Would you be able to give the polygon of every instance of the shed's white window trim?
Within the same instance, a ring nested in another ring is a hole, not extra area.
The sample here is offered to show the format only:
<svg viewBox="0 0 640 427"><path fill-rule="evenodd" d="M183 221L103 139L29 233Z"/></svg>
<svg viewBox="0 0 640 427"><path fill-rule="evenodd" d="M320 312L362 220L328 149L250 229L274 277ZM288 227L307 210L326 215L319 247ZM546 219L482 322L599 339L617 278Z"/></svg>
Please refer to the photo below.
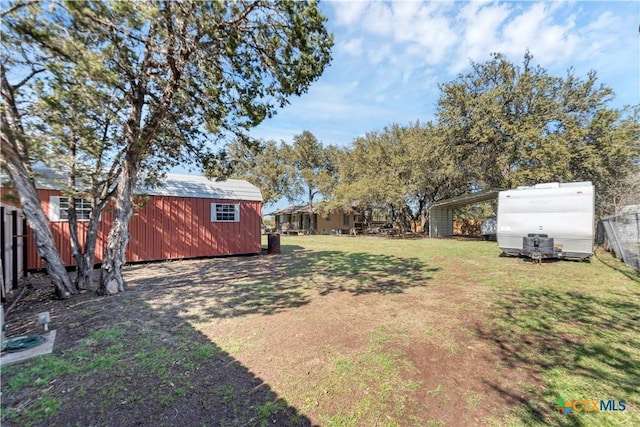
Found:
<svg viewBox="0 0 640 427"><path fill-rule="evenodd" d="M49 218L51 222L55 222L68 221L68 216L69 198L61 196L50 196L49 203ZM89 201L82 199L76 199L76 212L78 221L88 221L89 219L91 208Z"/></svg>
<svg viewBox="0 0 640 427"><path fill-rule="evenodd" d="M58 196L50 196L49 201L49 220L52 222L61 221L59 214L59 201L60 197Z"/></svg>
<svg viewBox="0 0 640 427"><path fill-rule="evenodd" d="M240 204L233 204L211 203L211 222L240 222Z"/></svg>

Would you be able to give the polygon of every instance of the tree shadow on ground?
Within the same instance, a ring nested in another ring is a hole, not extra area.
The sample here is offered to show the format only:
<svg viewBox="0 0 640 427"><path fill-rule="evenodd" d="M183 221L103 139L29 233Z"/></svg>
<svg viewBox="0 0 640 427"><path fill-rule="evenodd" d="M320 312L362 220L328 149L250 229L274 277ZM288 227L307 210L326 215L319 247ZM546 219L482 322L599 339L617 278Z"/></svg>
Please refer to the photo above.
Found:
<svg viewBox="0 0 640 427"><path fill-rule="evenodd" d="M281 255L228 258L156 264L128 267L126 273L130 291L135 292L153 292L156 300L174 315L198 322L211 318L234 317L252 314L269 315L307 305L316 295L325 296L339 291L356 296L370 294L397 294L414 287L426 286L436 268L428 268L424 262L417 259L367 253L334 251L311 251L296 247L285 249Z"/></svg>
<svg viewBox="0 0 640 427"><path fill-rule="evenodd" d="M128 285L128 293L107 299L87 292L67 301L51 300L46 283L36 301L25 298L12 313L10 336L33 333L35 313L51 311L52 325L58 332L52 363L79 365L72 374L58 374L54 382L40 386L34 377L32 385L17 393L3 393L3 412L20 407L25 400L38 401L44 396L54 396L62 404L54 414L44 419L43 425L95 424L100 425L311 425L310 420L277 396L272 388L188 323L253 314L268 315L308 305L312 299L339 293L355 296L399 294L411 288L426 286L437 268L430 268L423 261L369 253L332 251L310 251L296 245L284 245L281 255L220 258L128 265L124 272ZM3 425L22 425L25 418L4 416ZM93 332L118 331L110 338L91 338ZM3 385L18 371L3 372ZM84 369L95 364L101 369ZM115 356L114 364L105 360Z"/></svg>
<svg viewBox="0 0 640 427"><path fill-rule="evenodd" d="M11 315L9 336L24 323L34 325L32 319L38 311L45 309L51 312L52 326L58 333L53 354L33 359L3 370L2 395L2 426L33 425L114 425L123 426L146 425L264 425L309 426L312 422L280 397L261 379L182 319L162 310L154 309L145 301L145 294L130 293L125 297L106 298L86 293L75 297L72 302L46 299L33 301L27 296ZM45 415L36 416L40 403L56 401L59 407ZM12 387L12 380L24 375L32 376L23 387ZM38 368L43 363L55 371L50 379L45 379L48 369Z"/></svg>
<svg viewBox="0 0 640 427"><path fill-rule="evenodd" d="M589 421L581 418L554 415L553 402L557 402L558 398L570 399L579 398L587 399L604 398L628 399L640 389L640 358L637 351L640 346L640 305L635 302L640 294L609 293L596 297L579 292L564 292L548 289L536 289L512 290L501 297L495 308L497 326L490 329L478 325L476 332L478 336L490 342L498 351L499 361L511 371L526 372L528 382L538 389L534 392L512 389L496 383L487 384L525 412L522 420L526 422L567 425L583 425ZM599 391L599 396L563 396L560 388L544 376L553 370L559 370L571 375L571 380L594 384Z"/></svg>

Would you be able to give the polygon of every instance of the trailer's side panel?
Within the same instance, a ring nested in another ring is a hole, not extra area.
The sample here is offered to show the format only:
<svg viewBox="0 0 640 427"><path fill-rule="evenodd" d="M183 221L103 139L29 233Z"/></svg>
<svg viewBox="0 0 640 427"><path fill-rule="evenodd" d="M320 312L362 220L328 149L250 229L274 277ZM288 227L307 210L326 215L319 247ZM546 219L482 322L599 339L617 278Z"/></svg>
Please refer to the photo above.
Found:
<svg viewBox="0 0 640 427"><path fill-rule="evenodd" d="M558 256L575 257L589 257L593 251L594 225L594 188L590 183L562 185L511 190L500 192L498 200L498 246L507 253L522 253L523 238L530 234L545 234L554 239L554 246L558 252Z"/></svg>

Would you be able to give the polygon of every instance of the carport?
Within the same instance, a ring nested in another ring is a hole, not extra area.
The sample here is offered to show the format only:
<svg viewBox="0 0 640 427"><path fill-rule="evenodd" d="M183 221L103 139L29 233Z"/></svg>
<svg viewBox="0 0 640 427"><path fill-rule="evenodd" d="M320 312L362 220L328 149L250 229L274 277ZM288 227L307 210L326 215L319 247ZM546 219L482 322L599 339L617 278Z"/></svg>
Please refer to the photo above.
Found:
<svg viewBox="0 0 640 427"><path fill-rule="evenodd" d="M429 210L429 237L445 237L453 235L453 214L455 208L492 200L497 199L500 190L492 189L469 194L462 195L457 197L444 200L434 203Z"/></svg>

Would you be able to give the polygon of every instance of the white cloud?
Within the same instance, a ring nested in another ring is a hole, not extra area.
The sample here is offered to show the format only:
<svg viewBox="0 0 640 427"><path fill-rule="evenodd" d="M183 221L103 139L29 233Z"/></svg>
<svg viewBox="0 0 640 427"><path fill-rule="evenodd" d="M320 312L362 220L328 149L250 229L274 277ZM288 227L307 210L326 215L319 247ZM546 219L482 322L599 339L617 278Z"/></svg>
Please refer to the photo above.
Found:
<svg viewBox="0 0 640 427"><path fill-rule="evenodd" d="M451 29L449 20L445 13L449 9L447 3L439 2L432 3L412 2L398 2L386 3L374 2L362 13L359 29L374 36L400 44L416 45L420 50L422 59L434 64L442 60L446 55L446 51L456 43L457 36Z"/></svg>
<svg viewBox="0 0 640 427"><path fill-rule="evenodd" d="M457 53L451 59L452 64L450 68L454 71L459 71L468 66L469 59L478 60L488 57L490 53L494 51L499 39L499 31L501 27L510 14L510 8L504 4L487 4L487 2L471 2L461 10L460 15L459 26L464 35L463 39L457 48Z"/></svg>
<svg viewBox="0 0 640 427"><path fill-rule="evenodd" d="M527 46L538 62L547 67L566 68L584 63L590 63L592 67L600 68L609 66L606 59L612 52L619 51L624 44L624 27L620 21L620 17L615 18L609 11L595 16L580 9L561 10L557 4L548 5L536 4L530 9L518 16L507 26L502 46L502 51L514 55L517 47L521 53Z"/></svg>
<svg viewBox="0 0 640 427"><path fill-rule="evenodd" d="M301 133L304 129L300 129L297 127L286 127L288 126L281 127L264 124L258 127L253 129L250 133L253 138L260 139L267 141L269 140L273 140L277 142L284 141L292 141L294 136Z"/></svg>
<svg viewBox="0 0 640 427"><path fill-rule="evenodd" d="M570 64L573 59L585 60L588 54L598 53L610 48L615 41L614 31L615 19L613 13L603 13L591 23L578 30L575 13L566 13L577 9L574 2L505 2L477 1L465 2L457 1L422 2L414 1L384 2L375 1L367 2L330 2L336 15L336 24L351 37L339 45L341 50L355 54L363 52L370 65L378 67L384 64L391 64L400 68L399 75L407 75L409 69L419 66L445 67L452 75L469 66L469 60L478 61L488 60L491 52L501 52L512 58L520 58L527 48L544 64Z"/></svg>
<svg viewBox="0 0 640 427"><path fill-rule="evenodd" d="M334 61L319 80L313 84L307 94L295 99L273 119L256 130L262 136L288 140L305 129L309 130L326 143L347 144L356 136L395 123L432 119L439 94L438 84L452 80L457 73L469 69L469 59L478 62L489 61L491 52L500 52L519 65L527 47L534 56L534 62L549 70L552 75L563 75L567 67L574 66L579 76L585 76L587 71L596 69L603 83L611 86L624 97L624 103L637 103L639 91L637 68L630 72L639 62L637 26L638 6L631 7L623 2L440 1L426 2L404 1L388 2L329 2L320 3L329 18L328 26L335 34Z"/></svg>
<svg viewBox="0 0 640 427"><path fill-rule="evenodd" d="M549 19L545 13L545 8L544 4L537 3L532 5L530 9L512 19L504 28L502 44L502 49L508 49L510 54L517 49L524 47L529 47L534 41L537 45L541 41L541 37L545 34L546 30L545 26Z"/></svg>
<svg viewBox="0 0 640 427"><path fill-rule="evenodd" d="M381 63L386 62L392 64L396 62L396 59L393 53L393 49L391 44L387 43L372 47L370 42L369 47L371 48L366 50L366 55L371 65L375 66Z"/></svg>
<svg viewBox="0 0 640 427"><path fill-rule="evenodd" d="M620 34L620 30L626 27L609 11L604 11L577 32L579 37L586 42L584 44L585 49L581 50L582 58L591 57L596 57L608 53L608 49L616 49L625 40L624 33Z"/></svg>
<svg viewBox="0 0 640 427"><path fill-rule="evenodd" d="M364 9L370 4L366 1L336 1L331 3L334 7L336 18L336 24L348 26L360 21Z"/></svg>
<svg viewBox="0 0 640 427"><path fill-rule="evenodd" d="M379 2L372 2L362 15L359 23L361 28L370 33L378 36L387 37L392 35L394 26L397 25L397 21L394 21L392 13L390 8L387 4Z"/></svg>
<svg viewBox="0 0 640 427"><path fill-rule="evenodd" d="M617 23L617 18L608 10L598 14L597 18L585 26L583 32L587 33L596 32L598 33L603 32L609 32Z"/></svg>
<svg viewBox="0 0 640 427"><path fill-rule="evenodd" d="M358 55L362 53L363 47L363 38L352 38L345 42L338 45L338 49L348 54L354 55Z"/></svg>

